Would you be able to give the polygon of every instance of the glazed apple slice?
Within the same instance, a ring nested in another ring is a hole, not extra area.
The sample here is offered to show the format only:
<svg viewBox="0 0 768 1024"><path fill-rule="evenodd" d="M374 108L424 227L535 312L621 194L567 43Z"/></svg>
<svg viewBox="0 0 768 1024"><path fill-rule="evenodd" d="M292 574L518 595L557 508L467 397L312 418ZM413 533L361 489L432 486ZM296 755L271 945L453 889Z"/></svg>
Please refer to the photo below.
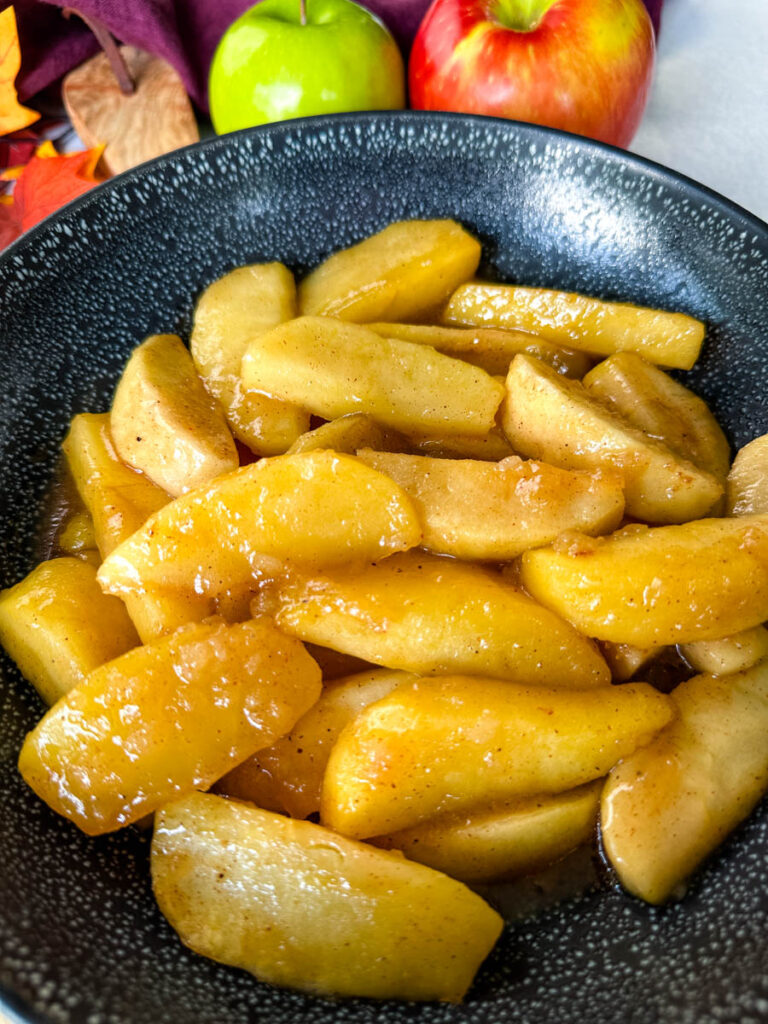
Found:
<svg viewBox="0 0 768 1024"><path fill-rule="evenodd" d="M459 284L471 278L477 269L481 252L480 243L452 220L414 220L395 223L350 248L334 253L304 279L299 288L299 301L301 314L329 316L357 322L419 319L442 304Z"/></svg>
<svg viewBox="0 0 768 1024"><path fill-rule="evenodd" d="M497 462L515 453L508 441L499 428L495 427L484 435L449 434L409 432L407 439L409 447L416 453L435 458L468 459Z"/></svg>
<svg viewBox="0 0 768 1024"><path fill-rule="evenodd" d="M63 445L63 450L77 489L92 518L95 541L102 559L106 558L120 543L142 527L151 516L170 502L170 495L152 482L149 478L125 465L115 450L109 423L109 414L81 414L74 417ZM214 612L214 604L208 596L195 593L192 584L187 588L172 591L149 587L138 593L121 595L142 642L148 643L188 623L201 621Z"/></svg>
<svg viewBox="0 0 768 1024"><path fill-rule="evenodd" d="M157 335L148 338L133 352L124 369L116 390L110 416L110 424L116 450L123 461L142 472L171 495L186 493L237 467L239 463L236 447L219 405L206 391L198 376L188 350L176 335Z"/></svg>
<svg viewBox="0 0 768 1024"><path fill-rule="evenodd" d="M414 546L421 540L421 526L411 501L394 482L348 455L327 451L313 451L300 454L279 456L249 465L167 505L109 555L99 570L99 580L106 591L120 596L144 591L147 587L192 588L199 594L215 595L248 583L266 561L273 568L275 559L305 566L338 565L378 557Z"/></svg>
<svg viewBox="0 0 768 1024"><path fill-rule="evenodd" d="M287 454L292 454L323 449L352 454L361 448L372 448L376 450L401 450L408 445L405 439L393 431L382 428L373 418L363 413L351 413L332 420L302 434L290 447Z"/></svg>
<svg viewBox="0 0 768 1024"><path fill-rule="evenodd" d="M656 527L630 526L606 538L588 538L579 534L565 534L551 547L523 553L520 577L527 591L548 608L565 617L587 635L615 643L645 648L668 644L720 639L758 625L768 618L768 515L727 519L706 519L675 526Z"/></svg>
<svg viewBox="0 0 768 1024"><path fill-rule="evenodd" d="M601 816L603 846L624 887L650 903L661 903L681 894L691 874L740 821L744 820L768 788L768 662L763 662L744 673L718 677L701 675L680 684L670 695L678 716L649 746L635 752L612 771L603 792Z"/></svg>
<svg viewBox="0 0 768 1024"><path fill-rule="evenodd" d="M264 620L230 626L216 621L189 626L154 644L138 647L96 669L57 703L25 739L18 767L27 784L52 808L92 835L111 831L136 821L178 795L209 786L243 759L285 734L320 695L320 671L303 646Z"/></svg>
<svg viewBox="0 0 768 1024"><path fill-rule="evenodd" d="M395 480L411 496L424 528L423 546L433 552L470 560L508 561L530 548L547 545L565 530L578 529L590 535L610 532L618 526L625 508L621 474L609 471L569 471L512 455L495 464L474 460L437 459L421 456L363 450L357 453L360 460Z"/></svg>
<svg viewBox="0 0 768 1024"><path fill-rule="evenodd" d="M237 268L211 284L198 299L190 341L191 356L206 388L220 403L234 435L260 456L282 454L309 426L309 415L303 409L256 392L245 392L240 383L240 368L243 355L250 342L276 325L295 316L297 304L295 283L291 272L281 263L251 265Z"/></svg>
<svg viewBox="0 0 768 1024"><path fill-rule="evenodd" d="M248 971L267 983L295 988L318 995L459 1002L501 932L503 921L480 897L460 883L396 854L350 840L312 823L293 820L211 794L197 793L163 808L157 815L151 854L152 883L159 906L184 943L200 954Z"/></svg>
<svg viewBox="0 0 768 1024"><path fill-rule="evenodd" d="M404 830L372 840L375 845L388 849L399 849L409 858L444 872L454 878L470 883L531 874L562 858L592 837L596 829L602 782L598 781L561 794L525 798L484 809L444 815Z"/></svg>
<svg viewBox="0 0 768 1024"><path fill-rule="evenodd" d="M554 344L576 348L598 355L608 356L619 351L635 351L652 362L673 368L690 369L698 357L705 334L705 324L685 314L652 309L627 303L610 302L575 293L513 285L474 282L460 286L451 297L443 313L443 320L448 324L525 330L537 335Z"/></svg>
<svg viewBox="0 0 768 1024"><path fill-rule="evenodd" d="M730 447L721 428L703 400L670 376L634 352L621 352L601 362L584 377L584 386L588 391L621 415L629 424L662 442L682 457L722 481L726 479L730 464Z"/></svg>
<svg viewBox="0 0 768 1024"><path fill-rule="evenodd" d="M236 767L217 783L217 791L226 795L247 800L263 808L286 812L294 817L303 818L319 811L322 782L330 752L342 729L370 704L386 696L399 686L412 682L417 678L412 673L375 669L327 683L319 700L296 723L289 733L270 746Z"/></svg>
<svg viewBox="0 0 768 1024"><path fill-rule="evenodd" d="M458 433L484 435L495 426L495 417L505 389L482 369L442 354L428 346L383 338L361 326L327 318L306 316L293 320L272 330L251 344L242 360L243 385L295 403L328 420L357 412L364 412L383 425L405 433L410 431Z"/></svg>
<svg viewBox="0 0 768 1024"><path fill-rule="evenodd" d="M701 641L695 643L679 645L681 654L697 672L715 675L728 675L748 669L768 657L768 630L761 624L741 632L721 639Z"/></svg>
<svg viewBox="0 0 768 1024"><path fill-rule="evenodd" d="M41 563L20 583L0 592L0 642L16 662L24 677L33 684L45 702L51 705L85 678L94 669L138 645L139 639L123 603L103 593L98 585L95 567L77 558L53 558Z"/></svg>
<svg viewBox="0 0 768 1024"><path fill-rule="evenodd" d="M70 471L78 492L93 520L96 544L103 559L120 543L143 525L147 519L170 501L170 495L141 473L127 466L120 458L115 448L110 428L109 414L86 414L74 416L62 447Z"/></svg>
<svg viewBox="0 0 768 1024"><path fill-rule="evenodd" d="M515 357L507 378L507 395L501 417L502 427L514 449L522 454L568 469L610 468L621 473L624 481L627 514L642 520L657 523L676 523L703 517L723 494L723 486L713 475L700 469L629 423L596 398L579 382L565 379L540 361L523 354Z"/></svg>
<svg viewBox="0 0 768 1024"><path fill-rule="evenodd" d="M526 352L542 360L567 377L582 378L594 362L586 353L554 345L535 335L522 331L485 328L458 328L434 325L377 322L366 325L384 338L393 338L431 346L441 352L470 362L492 374L506 374L513 357L520 352Z"/></svg>
<svg viewBox="0 0 768 1024"><path fill-rule="evenodd" d="M673 709L668 699L646 684L601 687L580 691L525 687L495 680L456 676L422 680L397 688L388 696L365 709L342 732L331 753L324 777L320 820L334 830L359 839L396 832L436 816L519 797L562 792L603 776L621 759L648 742L671 720Z"/></svg>
<svg viewBox="0 0 768 1024"><path fill-rule="evenodd" d="M608 668L593 643L565 622L487 569L419 552L391 556L361 569L338 569L312 575L299 573L275 580L270 596L280 628L303 640L342 651L386 667L428 675L459 673L507 679L526 684L583 688L607 683L610 679Z"/></svg>
<svg viewBox="0 0 768 1024"><path fill-rule="evenodd" d="M728 513L734 515L747 515L768 512L768 433L755 439L739 450L728 475L726 496Z"/></svg>

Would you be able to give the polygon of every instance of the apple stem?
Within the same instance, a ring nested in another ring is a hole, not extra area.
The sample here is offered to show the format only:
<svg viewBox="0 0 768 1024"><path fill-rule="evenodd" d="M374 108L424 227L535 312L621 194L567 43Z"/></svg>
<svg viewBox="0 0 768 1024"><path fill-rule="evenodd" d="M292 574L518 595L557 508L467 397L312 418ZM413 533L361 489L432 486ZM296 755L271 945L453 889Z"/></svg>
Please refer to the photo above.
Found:
<svg viewBox="0 0 768 1024"><path fill-rule="evenodd" d="M125 95L130 95L134 93L136 86L117 45L104 24L98 18L84 14L76 8L65 7L62 12L64 17L68 19L74 15L80 18L89 28L107 55L112 70L121 91Z"/></svg>
<svg viewBox="0 0 768 1024"><path fill-rule="evenodd" d="M299 0L300 10L300 24L304 27L307 23L307 13L306 0Z"/></svg>

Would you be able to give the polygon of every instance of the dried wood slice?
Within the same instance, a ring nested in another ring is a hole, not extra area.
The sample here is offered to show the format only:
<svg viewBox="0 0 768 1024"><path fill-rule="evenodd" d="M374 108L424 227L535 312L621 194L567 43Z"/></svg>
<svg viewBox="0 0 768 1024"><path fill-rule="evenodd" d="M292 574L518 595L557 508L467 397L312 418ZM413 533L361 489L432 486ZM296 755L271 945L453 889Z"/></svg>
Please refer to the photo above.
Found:
<svg viewBox="0 0 768 1024"><path fill-rule="evenodd" d="M102 52L79 66L65 77L62 88L63 101L73 126L88 148L101 143L107 144L102 159L110 173L115 174L157 156L198 140L199 132L188 96L178 73L166 61L131 46L121 46L120 52L135 86L134 93L127 95L122 92L106 54Z"/></svg>

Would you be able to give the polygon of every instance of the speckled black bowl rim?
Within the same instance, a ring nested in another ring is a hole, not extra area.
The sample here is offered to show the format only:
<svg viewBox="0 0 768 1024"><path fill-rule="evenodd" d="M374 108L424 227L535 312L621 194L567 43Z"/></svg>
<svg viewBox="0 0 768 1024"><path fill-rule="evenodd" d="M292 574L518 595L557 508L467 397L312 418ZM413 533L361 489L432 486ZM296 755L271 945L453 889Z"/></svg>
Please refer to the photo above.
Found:
<svg viewBox="0 0 768 1024"><path fill-rule="evenodd" d="M716 209L741 219L749 229L768 237L768 223L724 195L686 175L650 159L620 148L579 135L531 123L462 113L406 110L349 113L298 118L211 137L162 155L126 171L100 184L53 213L26 232L0 253L0 267L29 246L33 246L55 224L75 216L112 189L118 189L145 176L155 167L174 162L181 156L197 151L227 149L240 138L292 133L303 126L310 125L322 129L323 125L369 123L385 118L404 123L418 123L427 120L440 123L453 121L479 125L493 123L509 128L542 143L564 140L576 148L601 153L606 160L633 167L663 182L685 186L698 198L705 200Z"/></svg>
<svg viewBox="0 0 768 1024"><path fill-rule="evenodd" d="M336 125L367 125L383 120L397 124L423 124L426 120L436 125L461 122L479 127L494 122L508 131L517 132L532 143L549 143L566 142L572 149L599 155L608 164L627 167L658 183L682 188L692 200L705 202L715 211L735 222L768 244L768 224L720 193L686 176L647 158L577 135L524 122L447 112L397 111L376 111L302 118L240 131L223 136L209 138L156 158L106 181L54 213L24 234L0 254L0 270L28 249L37 247L54 226L72 219L114 190L120 190L148 175L153 168L170 164L195 152L224 151L238 145L238 140L247 137L258 138L298 133L307 125L317 130ZM33 1009L8 986L0 983L0 1011L13 1024L50 1024L50 1019ZM511 1020L515 1010L510 1006Z"/></svg>

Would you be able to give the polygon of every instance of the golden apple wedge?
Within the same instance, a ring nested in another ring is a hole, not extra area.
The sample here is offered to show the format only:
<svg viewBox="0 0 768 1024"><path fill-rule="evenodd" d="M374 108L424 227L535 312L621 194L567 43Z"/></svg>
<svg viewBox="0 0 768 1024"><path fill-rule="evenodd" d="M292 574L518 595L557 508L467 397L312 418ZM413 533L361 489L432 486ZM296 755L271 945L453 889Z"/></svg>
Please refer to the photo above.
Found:
<svg viewBox="0 0 768 1024"><path fill-rule="evenodd" d="M116 450L123 461L146 474L152 481L174 496L190 491L237 467L239 460L235 444L218 403L208 394L198 376L189 352L176 335L156 335L148 338L134 350L124 369L115 392L110 417L110 424Z"/></svg>
<svg viewBox="0 0 768 1024"><path fill-rule="evenodd" d="M151 854L152 885L161 910L186 945L202 955L247 970L262 981L319 995L459 1002L501 932L503 921L482 899L460 883L399 855L350 840L312 823L293 820L211 794L198 793L166 806L157 814Z"/></svg>
<svg viewBox="0 0 768 1024"><path fill-rule="evenodd" d="M434 458L471 459L493 462L497 462L506 457L515 454L509 442L497 426L484 435L444 434L410 432L407 439L410 447L415 453Z"/></svg>
<svg viewBox="0 0 768 1024"><path fill-rule="evenodd" d="M645 647L718 639L751 628L768 619L768 515L702 520L675 526L656 527L630 526L606 538L588 538L580 534L564 535L551 547L526 552L522 557L521 577L524 587L542 604L566 618L585 634L615 643Z"/></svg>
<svg viewBox="0 0 768 1024"><path fill-rule="evenodd" d="M23 676L33 684L44 701L51 705L85 678L92 670L124 653L139 644L139 638L123 603L117 599L104 594L97 583L96 569L85 561L71 556L41 562L21 583L0 592L0 642L17 664Z"/></svg>
<svg viewBox="0 0 768 1024"><path fill-rule="evenodd" d="M511 361L518 352L526 352L540 359L567 377L582 378L594 363L587 353L554 345L535 335L522 331L485 328L461 328L431 325L380 322L367 324L369 329L386 338L393 338L432 346L437 350L480 367L490 374L506 374Z"/></svg>
<svg viewBox="0 0 768 1024"><path fill-rule="evenodd" d="M270 595L279 627L303 640L342 651L386 667L424 675L465 674L511 680L526 684L583 688L609 683L610 673L595 645L565 622L487 569L416 551L393 556L359 570L340 569L313 575L296 574L275 581Z"/></svg>
<svg viewBox="0 0 768 1024"><path fill-rule="evenodd" d="M465 882L481 882L533 873L562 858L595 835L603 781L597 781L563 793L514 800L488 808L470 809L465 812L443 815L407 829L374 839L373 843L382 848L400 850L409 858Z"/></svg>
<svg viewBox="0 0 768 1024"><path fill-rule="evenodd" d="M92 517L96 544L104 559L115 547L142 526L148 518L171 500L170 495L151 481L148 477L126 465L116 451L110 428L110 414L78 414L73 418L62 448L79 495Z"/></svg>
<svg viewBox="0 0 768 1024"><path fill-rule="evenodd" d="M644 683L601 687L578 691L523 687L512 683L460 676L425 679L401 687L361 712L341 733L331 753L324 778L321 802L321 821L334 830L360 839L396 832L439 815L512 799L565 791L602 777L620 760L647 743L672 719L673 707L668 698Z"/></svg>
<svg viewBox="0 0 768 1024"><path fill-rule="evenodd" d="M92 518L95 541L102 559L106 558L116 547L142 527L150 517L171 501L171 496L147 477L124 464L115 449L110 428L109 414L81 414L74 417L63 445L66 460L79 494ZM147 643L159 638L190 622L199 622L214 612L214 605L209 597L196 593L191 585L175 592L149 587L140 593L121 595L142 642Z"/></svg>
<svg viewBox="0 0 768 1024"><path fill-rule="evenodd" d="M196 368L207 390L220 403L233 434L259 456L282 454L309 426L309 414L302 409L256 392L245 392L240 381L240 368L243 355L250 341L281 323L295 317L297 309L296 290L292 273L280 262L238 267L208 286L198 299L190 341L190 351Z"/></svg>
<svg viewBox="0 0 768 1024"><path fill-rule="evenodd" d="M621 474L609 471L570 471L512 455L495 464L476 460L441 459L363 449L357 453L359 459L397 482L412 499L424 529L422 545L430 551L469 560L507 561L530 548L548 545L566 530L577 529L594 536L617 529L625 509Z"/></svg>
<svg viewBox="0 0 768 1024"><path fill-rule="evenodd" d="M704 517L723 494L723 486L712 474L700 469L631 424L598 399L579 382L565 379L540 361L525 355L517 355L511 365L507 379L507 394L501 416L502 427L514 449L520 453L568 469L610 468L623 474L627 515L652 523L677 523Z"/></svg>
<svg viewBox="0 0 768 1024"><path fill-rule="evenodd" d="M412 547L421 540L421 526L411 501L393 481L348 455L322 450L265 459L217 479L209 486L174 500L106 558L98 574L105 591L119 595L137 593L149 586L193 587L197 593L213 595L249 582L266 561L277 559L307 566L342 565L383 556Z"/></svg>
<svg viewBox="0 0 768 1024"><path fill-rule="evenodd" d="M735 458L727 479L726 494L727 509L729 514L738 516L762 513L768 513L768 433L755 439L740 449Z"/></svg>
<svg viewBox="0 0 768 1024"><path fill-rule="evenodd" d="M387 695L400 685L413 682L417 677L410 673L378 669L335 680L325 685L320 698L296 723L289 733L233 769L216 784L217 791L228 796L246 800L266 809L286 812L294 817L304 818L320 810L320 796L327 760L341 730L367 706Z"/></svg>
<svg viewBox="0 0 768 1024"><path fill-rule="evenodd" d="M624 887L647 902L661 903L680 894L695 869L751 811L768 788L768 662L763 662L744 673L718 677L701 675L680 684L670 695L678 716L649 746L628 757L611 772L603 793L601 814L603 846Z"/></svg>
<svg viewBox="0 0 768 1024"><path fill-rule="evenodd" d="M287 732L320 695L320 670L300 643L280 633L267 619L230 626L216 621L189 626L154 644L138 647L95 670L51 709L26 738L19 759L19 769L26 782L50 807L92 835L109 832L136 821L178 795L208 787L230 768Z"/></svg>
<svg viewBox="0 0 768 1024"><path fill-rule="evenodd" d="M728 675L746 670L768 657L768 629L763 625L758 625L734 635L714 640L706 640L680 645L680 652L693 669L700 673L715 675Z"/></svg>
<svg viewBox="0 0 768 1024"><path fill-rule="evenodd" d="M705 334L705 324L685 314L652 309L627 303L609 302L575 293L523 286L473 282L460 286L451 297L443 313L443 319L446 324L525 330L535 334L556 345L566 346L605 356L621 351L635 351L654 363L673 368L690 369L697 360Z"/></svg>
<svg viewBox="0 0 768 1024"><path fill-rule="evenodd" d="M252 342L242 360L242 380L245 388L261 391L304 407L328 421L352 413L366 413L382 425L401 431L461 433L483 435L492 429L505 388L483 370L423 345L383 338L363 326L345 323L328 317L304 316L276 328Z"/></svg>
<svg viewBox="0 0 768 1024"><path fill-rule="evenodd" d="M289 449L287 454L293 454L321 449L327 449L354 455L359 448L372 448L376 450L402 450L407 447L407 441L394 431L382 428L374 419L364 413L351 413L332 420L299 436Z"/></svg>
<svg viewBox="0 0 768 1024"><path fill-rule="evenodd" d="M354 322L419 319L441 305L459 284L470 279L476 271L481 255L480 243L452 220L415 220L394 223L350 248L334 253L303 280L298 290L301 314L331 316Z"/></svg>
<svg viewBox="0 0 768 1024"><path fill-rule="evenodd" d="M659 440L682 457L722 481L726 478L730 465L730 446L720 426L704 401L683 385L635 352L620 352L602 361L585 376L583 382L586 389L625 419L630 425Z"/></svg>

